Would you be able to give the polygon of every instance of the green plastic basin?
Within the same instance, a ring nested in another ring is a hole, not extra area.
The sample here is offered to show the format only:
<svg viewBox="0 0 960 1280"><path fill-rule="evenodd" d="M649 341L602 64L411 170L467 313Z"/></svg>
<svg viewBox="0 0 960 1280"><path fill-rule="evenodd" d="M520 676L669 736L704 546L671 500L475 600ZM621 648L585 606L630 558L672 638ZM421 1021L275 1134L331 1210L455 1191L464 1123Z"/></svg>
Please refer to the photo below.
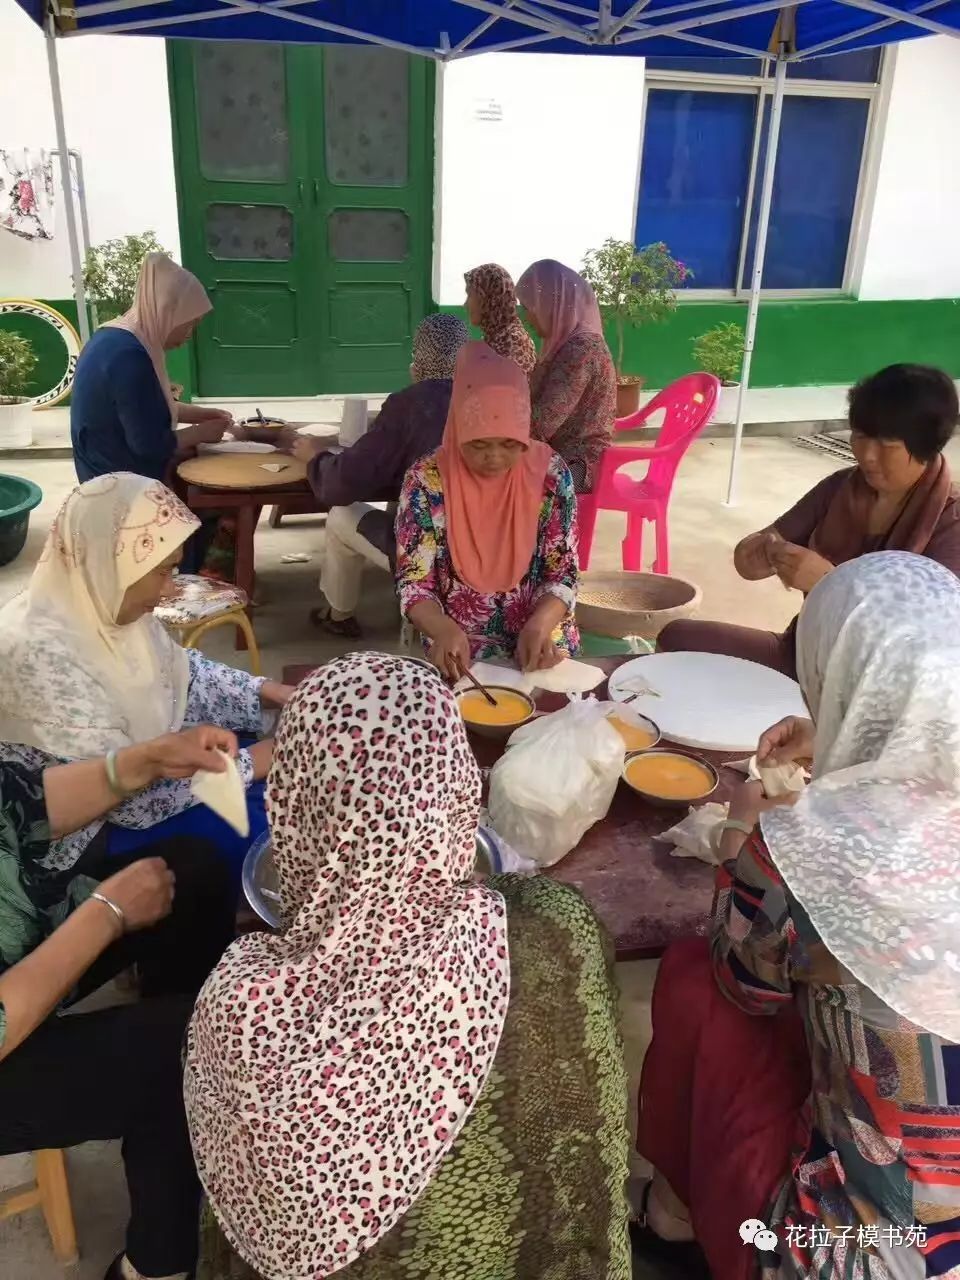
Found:
<svg viewBox="0 0 960 1280"><path fill-rule="evenodd" d="M42 491L36 484L23 478L0 473L0 566L6 565L15 559L24 546L28 532L30 513L42 500Z"/></svg>

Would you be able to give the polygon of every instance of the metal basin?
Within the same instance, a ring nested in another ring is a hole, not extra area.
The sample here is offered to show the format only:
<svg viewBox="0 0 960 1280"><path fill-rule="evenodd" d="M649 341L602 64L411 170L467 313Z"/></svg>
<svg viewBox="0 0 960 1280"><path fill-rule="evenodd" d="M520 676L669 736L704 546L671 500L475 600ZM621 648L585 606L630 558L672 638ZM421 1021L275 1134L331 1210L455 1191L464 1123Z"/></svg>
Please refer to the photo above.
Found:
<svg viewBox="0 0 960 1280"><path fill-rule="evenodd" d="M242 884L244 895L248 903L262 921L270 928L276 930L281 927L280 912L280 897L277 891L277 880L273 865L269 832L266 832L251 846L245 858L242 873ZM490 874L499 870L499 855L494 844L482 828L476 835L477 870L484 874Z"/></svg>

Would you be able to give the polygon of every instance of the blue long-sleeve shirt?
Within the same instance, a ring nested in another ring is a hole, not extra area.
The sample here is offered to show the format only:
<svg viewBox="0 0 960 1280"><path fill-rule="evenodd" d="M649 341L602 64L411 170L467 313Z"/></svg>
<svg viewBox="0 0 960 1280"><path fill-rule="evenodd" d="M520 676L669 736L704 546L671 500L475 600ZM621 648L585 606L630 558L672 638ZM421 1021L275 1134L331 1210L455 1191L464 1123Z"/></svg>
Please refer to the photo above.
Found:
<svg viewBox="0 0 960 1280"><path fill-rule="evenodd" d="M176 437L171 427L170 408L149 355L135 335L123 329L103 328L94 334L79 356L71 396L71 435L77 476L81 483L108 472L125 471L163 480L176 448Z"/></svg>

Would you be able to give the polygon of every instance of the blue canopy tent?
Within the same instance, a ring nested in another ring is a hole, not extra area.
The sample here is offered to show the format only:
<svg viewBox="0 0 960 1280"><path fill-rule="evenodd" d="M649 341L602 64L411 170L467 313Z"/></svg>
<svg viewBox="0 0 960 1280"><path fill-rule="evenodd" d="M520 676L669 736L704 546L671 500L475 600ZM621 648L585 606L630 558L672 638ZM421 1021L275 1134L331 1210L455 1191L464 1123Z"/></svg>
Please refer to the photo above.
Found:
<svg viewBox="0 0 960 1280"><path fill-rule="evenodd" d="M63 188L69 192L69 160L57 64L56 39L95 34L159 35L170 38L336 44L373 43L446 62L487 52L523 51L611 56L761 58L776 64L761 190L745 339L745 350L727 498L734 502L745 402L753 353L771 207L787 64L808 58L895 43L931 33L960 37L960 0L797 0L786 8L781 0L75 0L72 5L55 0L16 0L45 31ZM65 201L81 328L86 339L86 314L76 222L71 200Z"/></svg>

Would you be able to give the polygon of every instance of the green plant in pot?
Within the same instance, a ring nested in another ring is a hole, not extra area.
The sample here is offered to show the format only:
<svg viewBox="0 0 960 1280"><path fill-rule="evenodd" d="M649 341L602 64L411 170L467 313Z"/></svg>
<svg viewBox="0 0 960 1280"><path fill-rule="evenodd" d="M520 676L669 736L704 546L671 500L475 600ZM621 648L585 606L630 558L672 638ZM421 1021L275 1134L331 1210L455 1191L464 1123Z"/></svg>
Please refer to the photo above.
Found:
<svg viewBox="0 0 960 1280"><path fill-rule="evenodd" d="M715 422L733 422L735 418L743 360L745 339L743 327L735 322L720 323L695 339L692 345L693 356L698 367L717 377L721 384L721 394L714 417Z"/></svg>
<svg viewBox="0 0 960 1280"><path fill-rule="evenodd" d="M148 253L159 252L172 256L160 244L154 232L147 232L107 241L90 249L84 262L83 283L88 299L96 306L98 322L102 324L119 316L132 305L142 262Z"/></svg>
<svg viewBox="0 0 960 1280"><path fill-rule="evenodd" d="M692 278L692 272L684 263L673 258L666 244L661 241L638 249L632 242L609 238L600 248L587 252L581 272L593 288L605 320L613 325L616 336L614 360L618 378L618 417L625 417L637 410L643 377L625 373L623 367L626 325L639 326L662 321L677 308L676 290Z"/></svg>
<svg viewBox="0 0 960 1280"><path fill-rule="evenodd" d="M37 364L37 358L31 342L15 331L0 329L0 449L28 446L32 443L32 406L29 390L33 373Z"/></svg>

